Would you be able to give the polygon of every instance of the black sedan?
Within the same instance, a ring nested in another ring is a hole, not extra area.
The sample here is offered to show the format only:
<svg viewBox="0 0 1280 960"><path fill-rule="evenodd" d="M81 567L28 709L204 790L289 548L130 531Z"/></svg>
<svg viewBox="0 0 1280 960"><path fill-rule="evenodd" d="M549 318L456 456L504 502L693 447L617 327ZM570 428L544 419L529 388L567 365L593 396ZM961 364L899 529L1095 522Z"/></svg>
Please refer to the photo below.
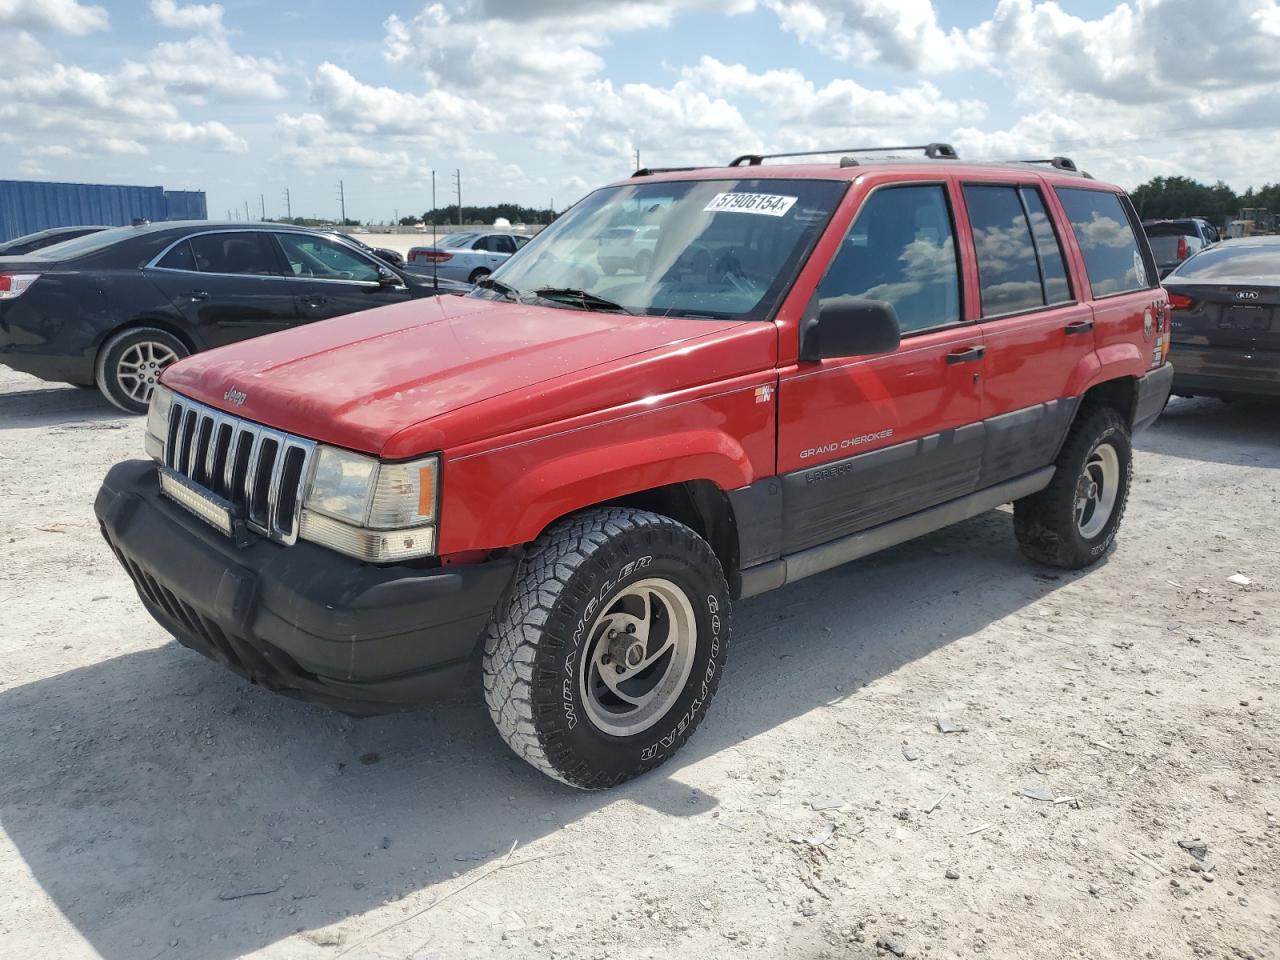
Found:
<svg viewBox="0 0 1280 960"><path fill-rule="evenodd" d="M108 229L107 226L68 226L51 228L22 236L0 243L0 256L14 256L26 254L78 237Z"/></svg>
<svg viewBox="0 0 1280 960"><path fill-rule="evenodd" d="M356 237L349 234L336 232L331 235L347 242L395 266L403 265L405 259L403 255L396 251L388 248L373 247L365 243Z"/></svg>
<svg viewBox="0 0 1280 960"><path fill-rule="evenodd" d="M187 221L108 229L20 257L0 257L0 363L47 380L97 387L115 405L129 412L144 412L158 374L168 364L191 353L309 322L439 293L466 293L470 286L406 272L333 237L292 227Z"/></svg>
<svg viewBox="0 0 1280 960"><path fill-rule="evenodd" d="M1163 281L1173 309L1171 358L1175 371L1173 391L1180 396L1214 396L1229 399L1238 395L1280 396L1280 235L1229 240L1189 259Z"/></svg>

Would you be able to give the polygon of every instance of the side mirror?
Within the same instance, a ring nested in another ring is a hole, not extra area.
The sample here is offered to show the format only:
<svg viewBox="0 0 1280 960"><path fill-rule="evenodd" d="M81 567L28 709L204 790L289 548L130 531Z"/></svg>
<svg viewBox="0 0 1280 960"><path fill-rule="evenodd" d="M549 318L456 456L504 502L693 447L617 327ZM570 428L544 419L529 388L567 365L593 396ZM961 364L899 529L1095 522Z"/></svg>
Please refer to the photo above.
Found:
<svg viewBox="0 0 1280 960"><path fill-rule="evenodd" d="M386 268L380 267L378 270L378 284L383 287L394 286L400 286L404 283L397 274Z"/></svg>
<svg viewBox="0 0 1280 960"><path fill-rule="evenodd" d="M895 308L887 302L843 296L818 300L817 309L809 312L802 324L800 358L806 361L893 353L902 340Z"/></svg>

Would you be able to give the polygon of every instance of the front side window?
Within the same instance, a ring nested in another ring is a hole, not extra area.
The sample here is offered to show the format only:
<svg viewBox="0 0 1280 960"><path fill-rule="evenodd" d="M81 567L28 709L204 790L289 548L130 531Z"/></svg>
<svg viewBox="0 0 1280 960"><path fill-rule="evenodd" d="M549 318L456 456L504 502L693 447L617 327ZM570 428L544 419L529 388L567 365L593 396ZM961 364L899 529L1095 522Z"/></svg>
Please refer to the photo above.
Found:
<svg viewBox="0 0 1280 960"><path fill-rule="evenodd" d="M746 178L633 183L597 190L565 213L494 272L502 289L478 289L467 295L478 298L514 297L531 302L581 309L621 310L644 315L751 320L768 319L792 281L845 190L845 182L812 179ZM615 247L617 235L633 235L646 229L645 270L610 274L599 257Z"/></svg>
<svg viewBox="0 0 1280 960"><path fill-rule="evenodd" d="M355 252L323 237L280 232L277 236L292 274L297 277L360 282L379 282L380 274L376 266Z"/></svg>
<svg viewBox="0 0 1280 960"><path fill-rule="evenodd" d="M1153 287L1156 278L1148 276L1145 258L1132 224L1118 195L1108 191L1059 187L1057 193L1065 209L1084 259L1093 297L1103 297Z"/></svg>
<svg viewBox="0 0 1280 960"><path fill-rule="evenodd" d="M262 233L250 231L208 234L191 237L189 241L194 262L200 272L223 274L254 275L278 275L276 255L267 236Z"/></svg>
<svg viewBox="0 0 1280 960"><path fill-rule="evenodd" d="M885 187L868 196L819 286L819 298L847 296L887 302L894 306L903 334L960 322L960 289L952 223L944 187L940 185Z"/></svg>

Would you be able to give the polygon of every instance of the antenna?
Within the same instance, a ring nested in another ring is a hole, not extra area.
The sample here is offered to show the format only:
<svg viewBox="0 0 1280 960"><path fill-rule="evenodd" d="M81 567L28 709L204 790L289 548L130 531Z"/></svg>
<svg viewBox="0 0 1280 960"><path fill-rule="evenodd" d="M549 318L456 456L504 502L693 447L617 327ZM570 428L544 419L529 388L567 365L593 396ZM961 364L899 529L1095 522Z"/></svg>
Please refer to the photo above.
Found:
<svg viewBox="0 0 1280 960"><path fill-rule="evenodd" d="M291 201L289 188L284 188L284 200L286 208L286 219L292 220L291 207Z"/></svg>
<svg viewBox="0 0 1280 960"><path fill-rule="evenodd" d="M341 221L342 226L346 226L345 203L344 181L340 179L338 182L338 192L337 197L340 201Z"/></svg>
<svg viewBox="0 0 1280 960"><path fill-rule="evenodd" d="M432 265L433 283L433 287L438 289L438 270L436 253L438 253L436 228L437 224L437 218L436 211L437 207L436 192L436 172L433 168L432 173L432 240L433 254L431 259Z"/></svg>

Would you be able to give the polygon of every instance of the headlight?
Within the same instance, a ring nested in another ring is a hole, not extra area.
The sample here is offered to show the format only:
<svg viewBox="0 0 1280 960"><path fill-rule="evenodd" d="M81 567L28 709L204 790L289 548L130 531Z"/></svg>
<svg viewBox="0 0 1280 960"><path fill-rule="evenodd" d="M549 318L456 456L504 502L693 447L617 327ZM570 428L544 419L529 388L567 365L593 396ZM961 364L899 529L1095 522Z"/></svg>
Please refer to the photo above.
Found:
<svg viewBox="0 0 1280 960"><path fill-rule="evenodd" d="M439 479L439 458L434 456L406 463L384 463L369 457L325 445L317 448L316 466L305 498L299 536L348 555L373 562L388 562L432 555L435 550L435 528Z"/></svg>
<svg viewBox="0 0 1280 960"><path fill-rule="evenodd" d="M157 461L164 462L164 449L167 439L169 415L173 394L169 389L156 383L150 398L146 420L146 433L144 439L144 448L147 454Z"/></svg>

